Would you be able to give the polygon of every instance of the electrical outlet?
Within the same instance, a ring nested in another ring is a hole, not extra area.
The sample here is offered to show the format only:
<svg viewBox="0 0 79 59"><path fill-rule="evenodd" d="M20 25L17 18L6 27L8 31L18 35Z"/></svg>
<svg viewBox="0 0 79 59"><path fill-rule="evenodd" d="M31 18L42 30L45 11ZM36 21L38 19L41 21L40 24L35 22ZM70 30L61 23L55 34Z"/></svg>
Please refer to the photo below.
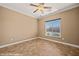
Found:
<svg viewBox="0 0 79 59"><path fill-rule="evenodd" d="M11 38L11 40L14 40L14 38Z"/></svg>
<svg viewBox="0 0 79 59"><path fill-rule="evenodd" d="M61 39L64 40L64 38Z"/></svg>

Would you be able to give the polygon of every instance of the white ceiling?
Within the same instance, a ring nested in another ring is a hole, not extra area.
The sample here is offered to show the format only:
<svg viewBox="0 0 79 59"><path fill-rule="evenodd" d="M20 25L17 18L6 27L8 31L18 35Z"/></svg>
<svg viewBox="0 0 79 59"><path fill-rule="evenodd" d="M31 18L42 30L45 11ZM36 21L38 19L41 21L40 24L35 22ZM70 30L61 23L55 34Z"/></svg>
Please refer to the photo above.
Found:
<svg viewBox="0 0 79 59"><path fill-rule="evenodd" d="M59 11L60 9L60 11L66 9L67 9L73 6L77 5L78 4L70 3L45 3L45 6L49 6L53 8L50 10L44 10L44 14L43 14L39 12L34 13L32 12L36 9L34 8L36 7L30 6L30 3L0 3L1 6L8 8L13 10L24 14L27 15L37 18L48 15L48 14L52 14ZM36 2L35 4L37 4Z"/></svg>

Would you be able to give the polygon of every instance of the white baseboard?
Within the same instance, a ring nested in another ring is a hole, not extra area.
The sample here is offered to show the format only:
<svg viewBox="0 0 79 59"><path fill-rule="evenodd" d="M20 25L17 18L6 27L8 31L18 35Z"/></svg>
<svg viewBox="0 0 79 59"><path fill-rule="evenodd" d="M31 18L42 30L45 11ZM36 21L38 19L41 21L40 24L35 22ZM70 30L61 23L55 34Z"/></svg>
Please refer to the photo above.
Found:
<svg viewBox="0 0 79 59"><path fill-rule="evenodd" d="M79 45L72 44L63 42L58 41L45 38L41 37L34 37L36 38L32 38L20 41L7 44L1 45L0 48L8 47L9 46L17 44L22 43L26 41L30 41L38 38L50 41L59 43L70 46L74 47L79 48Z"/></svg>
<svg viewBox="0 0 79 59"><path fill-rule="evenodd" d="M38 38L50 41L59 43L70 46L74 47L79 48L79 45L72 44L63 42L58 41L45 38L42 37L38 37Z"/></svg>
<svg viewBox="0 0 79 59"><path fill-rule="evenodd" d="M21 43L24 43L22 42L33 40L38 38L36 37L34 38L32 38L20 41L7 44L1 45L0 48L8 47L9 46Z"/></svg>

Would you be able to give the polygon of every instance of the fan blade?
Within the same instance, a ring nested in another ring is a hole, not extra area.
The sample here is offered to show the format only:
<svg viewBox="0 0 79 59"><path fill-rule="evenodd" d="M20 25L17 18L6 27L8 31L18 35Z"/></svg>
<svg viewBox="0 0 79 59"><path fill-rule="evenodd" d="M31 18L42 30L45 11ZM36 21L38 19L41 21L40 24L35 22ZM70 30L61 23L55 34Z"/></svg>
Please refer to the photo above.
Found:
<svg viewBox="0 0 79 59"><path fill-rule="evenodd" d="M43 7L46 9L51 9L53 7Z"/></svg>
<svg viewBox="0 0 79 59"><path fill-rule="evenodd" d="M34 13L39 10L37 9L32 13Z"/></svg>
<svg viewBox="0 0 79 59"><path fill-rule="evenodd" d="M37 5L31 4L29 5L33 6L38 7Z"/></svg>

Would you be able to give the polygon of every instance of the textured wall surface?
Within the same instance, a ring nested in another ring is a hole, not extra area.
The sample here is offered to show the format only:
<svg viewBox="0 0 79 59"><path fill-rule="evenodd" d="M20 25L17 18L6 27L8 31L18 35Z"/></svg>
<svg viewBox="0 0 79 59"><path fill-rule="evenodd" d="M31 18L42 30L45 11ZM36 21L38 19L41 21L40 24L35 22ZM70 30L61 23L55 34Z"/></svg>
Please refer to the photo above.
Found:
<svg viewBox="0 0 79 59"><path fill-rule="evenodd" d="M3 42L13 42L19 40L21 40L29 38L36 37L37 33L37 20L35 18L25 15L18 13L14 11L10 10L6 8L0 7L0 23L1 21L0 25L1 23L0 27L0 29L1 27L0 32L2 32L1 36L2 35L1 37L3 38L1 39L0 40L3 40ZM2 30L1 31L1 29L2 29Z"/></svg>
<svg viewBox="0 0 79 59"><path fill-rule="evenodd" d="M52 20L57 18L61 18L61 35L62 35L61 39L53 38L54 37L49 37L50 39L55 39L53 40L61 41L74 44L78 44L79 46L79 7L75 8L74 8L70 10L62 12L63 13L60 13L49 16L44 17L39 20L39 36L44 37L46 37L45 34L45 28L44 26L45 24L44 25L45 21ZM63 37L64 39L63 41L62 39ZM48 37L47 37L47 38L48 38Z"/></svg>

